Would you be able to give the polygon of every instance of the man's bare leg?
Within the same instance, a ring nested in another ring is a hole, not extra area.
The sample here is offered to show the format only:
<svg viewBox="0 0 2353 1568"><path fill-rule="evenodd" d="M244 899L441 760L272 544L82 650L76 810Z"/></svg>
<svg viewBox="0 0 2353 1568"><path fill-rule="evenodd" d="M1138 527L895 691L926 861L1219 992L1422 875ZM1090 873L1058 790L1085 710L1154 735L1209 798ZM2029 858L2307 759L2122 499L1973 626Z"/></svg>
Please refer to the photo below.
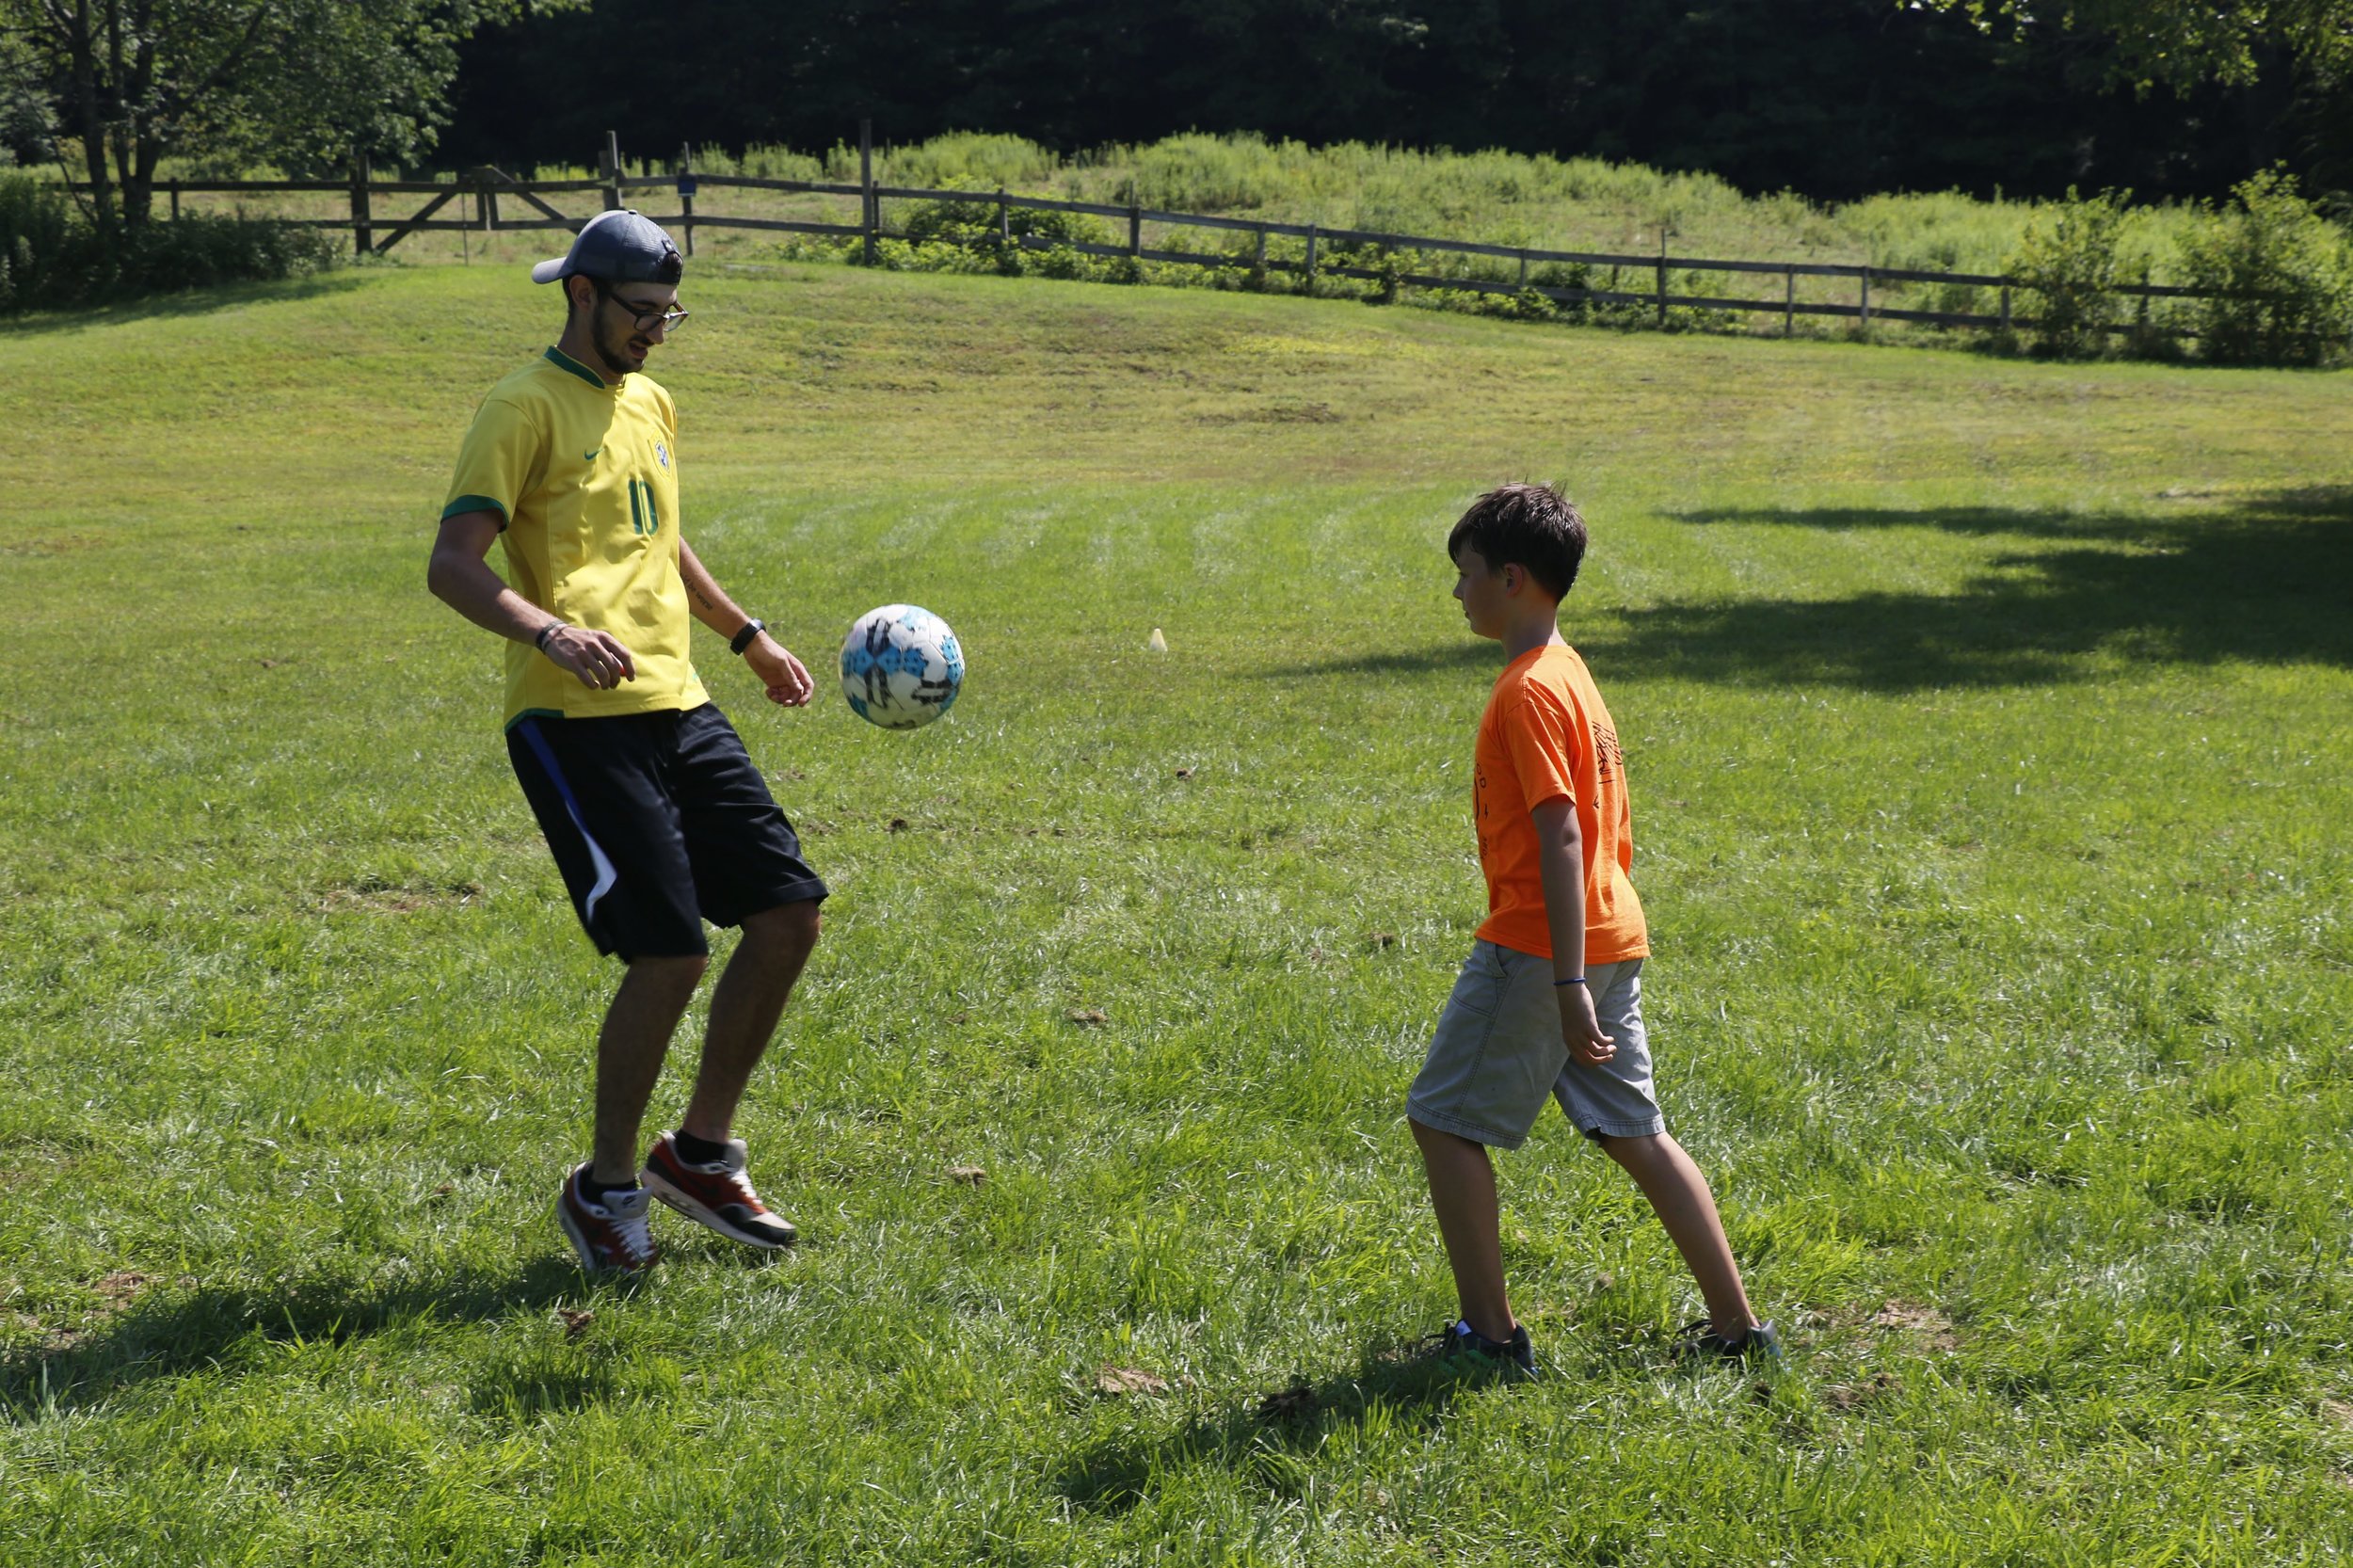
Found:
<svg viewBox="0 0 2353 1568"><path fill-rule="evenodd" d="M605 1187L626 1187L635 1183L638 1165L638 1141L645 1110L660 1073L672 1035L708 963L701 956L668 956L633 959L605 1016L598 1045L595 1134L591 1176Z"/></svg>
<svg viewBox="0 0 2353 1568"><path fill-rule="evenodd" d="M1473 1141L1427 1126L1408 1116L1409 1124L1423 1157L1433 1208L1456 1283L1461 1315L1478 1334L1493 1341L1510 1341L1516 1324L1508 1303L1500 1252L1498 1198L1487 1148Z"/></svg>
<svg viewBox="0 0 2353 1568"><path fill-rule="evenodd" d="M1756 1323L1708 1184L1688 1154L1673 1137L1662 1133L1644 1137L1609 1137L1602 1147L1629 1175L1645 1196L1689 1269L1705 1300L1714 1335L1737 1344Z"/></svg>
<svg viewBox="0 0 2353 1568"><path fill-rule="evenodd" d="M713 990L703 1054L693 1095L680 1128L695 1137L720 1144L729 1140L733 1119L750 1078L770 1043L785 1005L819 937L821 923L817 902L800 901L764 911L743 921L741 939Z"/></svg>

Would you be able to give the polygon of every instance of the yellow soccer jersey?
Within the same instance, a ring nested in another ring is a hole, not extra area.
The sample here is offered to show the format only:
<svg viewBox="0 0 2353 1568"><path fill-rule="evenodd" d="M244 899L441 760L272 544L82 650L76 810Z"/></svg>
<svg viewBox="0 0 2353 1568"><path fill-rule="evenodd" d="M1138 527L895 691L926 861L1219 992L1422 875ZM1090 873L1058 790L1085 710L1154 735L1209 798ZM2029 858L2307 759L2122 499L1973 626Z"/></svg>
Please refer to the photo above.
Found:
<svg viewBox="0 0 2353 1568"><path fill-rule="evenodd" d="M443 517L482 509L501 514L508 582L523 599L574 625L609 633L632 651L637 676L611 690L592 690L528 645L509 642L506 652L506 722L532 712L584 717L696 708L710 700L690 659L691 616L680 570L674 405L664 388L636 373L611 386L590 369L551 346L543 358L504 378L485 398L463 442Z"/></svg>

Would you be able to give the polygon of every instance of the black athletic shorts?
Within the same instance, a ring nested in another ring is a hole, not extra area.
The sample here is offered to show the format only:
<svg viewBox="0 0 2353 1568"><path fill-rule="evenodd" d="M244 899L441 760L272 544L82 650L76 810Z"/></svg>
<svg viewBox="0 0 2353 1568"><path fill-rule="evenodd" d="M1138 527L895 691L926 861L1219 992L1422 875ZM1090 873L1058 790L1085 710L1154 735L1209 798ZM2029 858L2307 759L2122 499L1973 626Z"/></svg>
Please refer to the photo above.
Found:
<svg viewBox="0 0 2353 1568"><path fill-rule="evenodd" d="M825 899L829 889L801 858L797 837L725 716L713 703L693 709L584 719L525 714L506 730L511 762L566 883L582 924L600 952L625 958L708 954L701 920L728 927L781 904Z"/></svg>

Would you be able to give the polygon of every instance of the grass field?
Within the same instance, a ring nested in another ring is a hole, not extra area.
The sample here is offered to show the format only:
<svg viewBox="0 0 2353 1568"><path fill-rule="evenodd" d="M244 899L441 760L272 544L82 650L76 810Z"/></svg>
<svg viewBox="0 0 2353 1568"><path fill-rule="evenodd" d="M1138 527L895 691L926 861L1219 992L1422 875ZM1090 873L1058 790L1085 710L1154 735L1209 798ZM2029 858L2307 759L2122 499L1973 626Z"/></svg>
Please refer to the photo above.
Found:
<svg viewBox="0 0 2353 1568"><path fill-rule="evenodd" d="M2339 1561L2353 1545L2352 1149L2353 413L2327 376L2023 363L1855 345L1564 331L1312 301L811 267L691 284L695 324L655 363L680 404L686 533L734 593L819 664L857 611L904 598L945 615L972 658L955 712L913 737L869 730L830 696L802 714L767 710L709 637L703 664L834 887L826 938L746 1112L757 1175L806 1240L765 1265L657 1219L671 1261L635 1287L584 1284L546 1212L557 1174L584 1148L590 1033L616 973L580 938L498 744L497 648L424 594L424 554L457 437L483 389L553 335L555 302L508 268L387 269L0 330L0 551L12 643L0 696L0 1561L13 1563L2194 1563ZM1694 1297L1629 1187L1555 1119L1503 1163L1508 1266L1555 1377L1520 1388L1448 1385L1397 1361L1452 1304L1400 1102L1482 903L1466 819L1468 738L1497 659L1463 632L1438 541L1478 488L1523 475L1561 478L1593 519L1597 547L1566 614L1620 720L1655 943L1650 1006L1669 1119L1715 1180L1754 1293L1794 1345L1783 1374L1680 1367L1669 1347Z"/></svg>

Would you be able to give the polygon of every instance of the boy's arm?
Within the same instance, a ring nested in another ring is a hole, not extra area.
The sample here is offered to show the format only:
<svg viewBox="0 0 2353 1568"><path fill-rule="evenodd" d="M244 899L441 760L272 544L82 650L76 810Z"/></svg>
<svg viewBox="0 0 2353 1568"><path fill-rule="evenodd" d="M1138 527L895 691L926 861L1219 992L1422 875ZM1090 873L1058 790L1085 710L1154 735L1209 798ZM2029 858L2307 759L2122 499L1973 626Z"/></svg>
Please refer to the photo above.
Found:
<svg viewBox="0 0 2353 1568"><path fill-rule="evenodd" d="M1588 1065L1603 1064L1614 1056L1614 1039L1602 1032L1589 989L1585 983L1585 870L1580 830L1573 799L1558 794L1530 809L1540 848L1540 870L1553 952L1553 969L1564 1041L1574 1061Z"/></svg>

